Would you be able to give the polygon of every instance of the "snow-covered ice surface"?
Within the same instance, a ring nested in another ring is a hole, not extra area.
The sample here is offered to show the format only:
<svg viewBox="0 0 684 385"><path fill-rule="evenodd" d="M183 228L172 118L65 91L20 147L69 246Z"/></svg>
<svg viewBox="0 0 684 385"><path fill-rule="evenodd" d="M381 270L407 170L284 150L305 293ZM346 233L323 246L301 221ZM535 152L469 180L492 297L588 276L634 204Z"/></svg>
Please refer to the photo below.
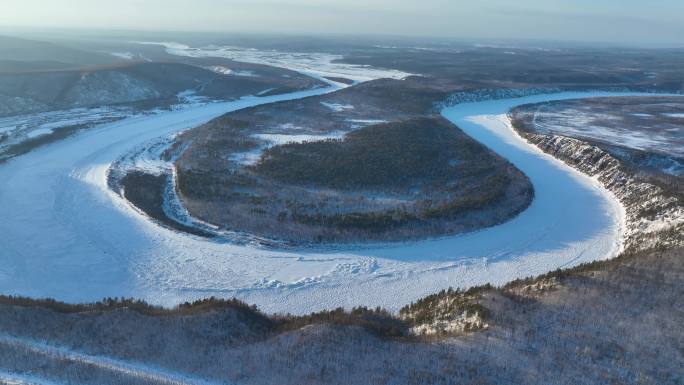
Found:
<svg viewBox="0 0 684 385"><path fill-rule="evenodd" d="M327 53L289 52L270 50L262 50L231 46L218 46L194 47L174 42L138 42L142 44L164 46L169 54L181 56L200 58L205 57L220 57L242 62L262 64L288 69L329 82L325 77L343 77L358 82L381 78L402 79L412 74L396 70L375 68L368 66L338 62L344 56Z"/></svg>
<svg viewBox="0 0 684 385"><path fill-rule="evenodd" d="M156 304L172 305L185 300L211 296L237 297L261 307L264 311L301 313L340 306L379 305L394 310L413 300L447 287L463 287L490 282L496 284L584 262L614 257L620 249L624 214L616 200L596 182L523 141L512 129L505 114L513 106L540 101L604 95L596 93L568 93L464 104L444 109L443 114L469 134L506 158L528 175L536 190L535 200L527 210L507 223L471 234L393 245L355 246L325 250L288 249L278 250L212 241L160 227L138 212L107 187L106 173L110 164L121 156L146 143L202 123L225 112L265 102L301 97L328 91L317 90L286 95L242 99L231 103L216 103L149 116L134 117L99 127L16 158L0 167L0 293L50 297L73 302L97 300L109 296L139 297Z"/></svg>
<svg viewBox="0 0 684 385"><path fill-rule="evenodd" d="M299 93L258 98L252 97L225 103L214 103L186 109L151 115L134 117L103 125L61 141L43 147L1 165L0 170L3 180L0 193L0 292L54 297L78 301L99 298L105 295L145 295L134 288L146 278L135 265L149 262L160 234L170 239L175 238L173 234L157 228L142 217L136 216L128 204L115 198L106 183L106 173L110 163L144 143L200 124L230 111L263 103L324 93L332 89L318 89Z"/></svg>

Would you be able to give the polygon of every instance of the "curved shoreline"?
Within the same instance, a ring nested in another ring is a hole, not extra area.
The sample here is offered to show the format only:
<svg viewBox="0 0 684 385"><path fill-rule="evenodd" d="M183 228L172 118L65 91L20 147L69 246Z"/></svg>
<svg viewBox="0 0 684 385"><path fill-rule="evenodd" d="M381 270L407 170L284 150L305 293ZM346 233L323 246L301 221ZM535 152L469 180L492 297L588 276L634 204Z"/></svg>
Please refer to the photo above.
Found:
<svg viewBox="0 0 684 385"><path fill-rule="evenodd" d="M239 245L251 244L274 250L284 250L310 253L315 252L327 252L339 250L359 250L409 244L419 241L441 239L479 231L502 224L514 218L526 209L533 199L534 193L529 183L526 187L524 197L519 200L506 199L502 202L498 201L487 207L474 209L468 214L472 220L479 221L478 225L472 225L471 228L454 231L416 233L412 235L399 232L390 239L348 240L319 242L290 240L267 236L245 230L230 230L195 215L187 208L178 185L178 170L176 161L185 149L172 149L170 156L167 151L174 146L174 140L164 137L124 155L110 167L109 177L112 188L124 198L122 180L132 173L137 175L144 174L146 178L164 177L165 181L162 188L156 188L155 198L137 199L126 199L129 203L135 206L157 223L170 229L205 237L215 242L222 242ZM127 183L125 192L138 190L136 183L140 190L150 192L146 183L138 181ZM514 180L505 192L506 195L519 193L515 189L519 185L512 185L520 180ZM526 184L528 178L515 169L517 173ZM514 168L504 161L502 165L509 169ZM483 223L482 218L498 217ZM311 140L324 140L326 136L322 136ZM257 155L261 155L264 148L260 148ZM159 205L163 206L163 213L158 209ZM453 130L453 126L449 125L447 130ZM463 138L472 141L469 137ZM184 148L190 145L185 143Z"/></svg>
<svg viewBox="0 0 684 385"><path fill-rule="evenodd" d="M153 303L166 305L209 296L235 297L259 305L264 311L301 313L340 306L381 306L393 310L413 300L447 287L463 287L489 283L497 284L585 262L613 257L619 252L624 224L624 211L615 198L596 181L571 168L520 138L507 123L506 113L511 106L536 101L619 95L614 93L564 93L558 94L466 104L446 108L442 113L467 133L509 160L531 178L536 191L540 176L518 165L531 158L580 190L565 192L587 200L570 210L565 207L567 200L555 204L556 213L548 213L553 222L537 220L549 207L538 204L548 191L538 192L531 207L509 222L474 233L404 244L314 253L266 250L256 247L214 243L162 228L141 215L107 188L106 173L109 163L124 150L161 135L156 130L145 131L148 136L136 134L136 129L158 125L158 130L169 133L198 124L197 111L182 111L186 116L165 116L154 119L128 119L36 151L0 167L0 176L8 183L0 188L1 211L5 219L0 226L0 254L6 262L0 270L0 292L79 302L117 296L138 297ZM514 151L506 156L505 145ZM552 198L540 202L553 203Z"/></svg>

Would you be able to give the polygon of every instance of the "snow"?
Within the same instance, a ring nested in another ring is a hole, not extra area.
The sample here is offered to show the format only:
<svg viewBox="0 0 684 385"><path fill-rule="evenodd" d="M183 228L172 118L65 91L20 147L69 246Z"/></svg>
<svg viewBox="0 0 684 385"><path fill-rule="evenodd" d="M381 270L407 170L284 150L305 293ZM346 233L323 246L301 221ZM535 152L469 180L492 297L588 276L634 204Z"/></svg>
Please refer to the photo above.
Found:
<svg viewBox="0 0 684 385"><path fill-rule="evenodd" d="M132 60L136 55L132 53L128 52L112 52L111 55L121 59L128 60Z"/></svg>
<svg viewBox="0 0 684 385"><path fill-rule="evenodd" d="M241 71L232 71L231 74L235 76L249 77L253 77L257 76L254 71L247 70L243 70Z"/></svg>
<svg viewBox="0 0 684 385"><path fill-rule="evenodd" d="M39 128L28 132L26 136L29 138L33 138L44 135L50 134L54 131L50 128Z"/></svg>
<svg viewBox="0 0 684 385"><path fill-rule="evenodd" d="M87 125L107 122L129 116L133 114L131 108L119 107L100 107L96 108L77 108L64 110L60 110L24 115L19 115L0 118L0 135L7 135L7 139L0 143L0 157L5 150L10 146L19 144L27 140L41 136L50 134L60 129L77 125Z"/></svg>
<svg viewBox="0 0 684 385"><path fill-rule="evenodd" d="M162 155L172 143L175 134L164 138L161 140L155 139L138 147L116 160L109 168L111 172L120 172L120 175L124 175L129 172L134 170L153 175L160 175L171 172L173 166L171 162L162 159Z"/></svg>
<svg viewBox="0 0 684 385"><path fill-rule="evenodd" d="M346 121L352 123L351 126L352 129L356 129L364 127L370 125L386 123L388 122L386 120L378 119L346 119Z"/></svg>
<svg viewBox="0 0 684 385"><path fill-rule="evenodd" d="M274 88L267 88L257 93L257 96L262 96L276 89Z"/></svg>
<svg viewBox="0 0 684 385"><path fill-rule="evenodd" d="M259 160L264 150L271 147L291 143L297 143L321 141L331 139L341 139L345 137L345 132L338 131L323 135L297 134L255 134L252 136L265 142L265 144L256 149L245 152L232 154L230 159L242 165L255 165Z"/></svg>
<svg viewBox="0 0 684 385"><path fill-rule="evenodd" d="M190 47L184 44L177 43L173 42L157 42L137 41L132 42L135 43L143 45L159 45L163 46L167 49L172 50L186 50L190 49Z"/></svg>
<svg viewBox="0 0 684 385"><path fill-rule="evenodd" d="M36 355L48 357L59 360L63 363L88 365L91 369L97 369L133 378L155 382L182 385L186 384L201 385L213 385L219 383L208 381L182 373L151 365L134 362L130 362L104 356L93 355L84 353L62 346L47 343L23 337L18 337L0 332L0 344L18 346ZM16 384L30 384L51 385L56 383L36 376L13 373L4 373L0 369L0 380L6 379Z"/></svg>
<svg viewBox="0 0 684 385"><path fill-rule="evenodd" d="M235 153L231 155L229 159L241 165L255 165L260 159L264 149L259 148L250 151L242 152Z"/></svg>
<svg viewBox="0 0 684 385"><path fill-rule="evenodd" d="M59 383L44 379L34 375L14 373L5 371L2 369L0 369L0 383L7 385L58 385Z"/></svg>
<svg viewBox="0 0 684 385"><path fill-rule="evenodd" d="M65 110L59 110L33 114L4 117L0 118L0 133L8 133L21 131L27 135L29 131L36 129L50 129L52 130L79 124L95 123L103 120L116 119L130 115L132 111L130 108L118 107L99 107L97 108L77 108Z"/></svg>
<svg viewBox="0 0 684 385"><path fill-rule="evenodd" d="M590 112L581 109L569 108L562 110L547 112L542 105L534 114L533 122L535 130L541 133L552 133L556 134L601 141L605 143L619 145L638 150L655 152L677 156L684 156L684 144L679 140L678 130L670 131L664 130L657 132L648 129L649 125L642 126L624 125L619 121L613 126L603 123L612 120L620 120L615 115ZM646 114L630 114L637 117L646 118L653 116ZM664 114L671 117L678 114Z"/></svg>
<svg viewBox="0 0 684 385"><path fill-rule="evenodd" d="M229 75L233 72L231 69L224 66L211 66L207 68L213 72L225 75Z"/></svg>
<svg viewBox="0 0 684 385"><path fill-rule="evenodd" d="M155 115L134 117L97 127L57 143L40 148L0 166L0 272L0 292L80 302L118 296L143 298L155 304L172 305L182 301L211 296L238 297L267 311L300 313L341 306L383 306L394 311L411 301L448 287L466 287L488 282L496 284L586 262L614 257L620 251L625 211L599 183L528 144L513 131L506 115L510 107L531 102L605 95L596 93L564 93L457 105L444 110L442 114L478 140L506 158L528 175L537 193L529 209L507 223L473 233L409 243L345 246L316 249L273 249L208 240L161 227L138 212L107 187L106 174L112 162L139 146L197 125L229 111L258 104L329 92L320 89L300 93L209 104ZM281 142L294 139L272 136L268 139Z"/></svg>
<svg viewBox="0 0 684 385"><path fill-rule="evenodd" d="M198 95L196 90L189 89L178 93L176 96L178 100L178 104L171 106L172 109L182 109L187 108L193 106L197 106L213 102L212 99L204 96Z"/></svg>
<svg viewBox="0 0 684 385"><path fill-rule="evenodd" d="M344 57L339 55L324 53L287 52L228 46L221 46L191 47L187 45L173 42L138 42L141 44L160 45L166 48L167 53L179 56L202 58L203 57L218 57L243 62L269 65L292 70L318 79L330 84L335 83L325 77L340 77L359 82L382 78L404 79L412 74L396 70L376 68L368 66L358 65L339 62Z"/></svg>
<svg viewBox="0 0 684 385"><path fill-rule="evenodd" d="M299 143L321 141L329 139L343 139L345 132L338 131L337 132L333 132L324 135L290 134L255 134L254 137L269 142L272 146L293 143Z"/></svg>
<svg viewBox="0 0 684 385"><path fill-rule="evenodd" d="M344 112L345 110L354 109L354 105L345 105L337 103L334 103L320 102L320 104L336 112Z"/></svg>
<svg viewBox="0 0 684 385"><path fill-rule="evenodd" d="M387 123L387 120L377 119L347 119L348 122L366 124L374 124Z"/></svg>
<svg viewBox="0 0 684 385"><path fill-rule="evenodd" d="M211 66L207 68L213 72L229 76L229 75L236 76L249 77L253 77L257 76L254 72L254 71L245 70L239 71L235 71L227 67L223 66Z"/></svg>

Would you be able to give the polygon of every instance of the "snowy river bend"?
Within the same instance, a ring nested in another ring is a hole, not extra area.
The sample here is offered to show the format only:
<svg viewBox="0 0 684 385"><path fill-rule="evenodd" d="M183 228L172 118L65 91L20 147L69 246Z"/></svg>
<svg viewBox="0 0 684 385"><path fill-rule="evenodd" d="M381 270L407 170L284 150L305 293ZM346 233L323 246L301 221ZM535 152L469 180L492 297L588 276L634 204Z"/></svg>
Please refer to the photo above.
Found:
<svg viewBox="0 0 684 385"><path fill-rule="evenodd" d="M151 140L196 126L226 112L260 104L330 92L330 88L311 91L207 105L143 117L135 117L108 124L36 150L0 166L0 293L54 298L72 302L91 301L110 296L138 297L155 304L172 305L181 301L211 296L238 297L267 311L301 313L340 306L382 306L394 310L411 301L449 286L462 287L490 282L495 284L585 262L613 257L620 251L624 212L615 198L599 184L525 142L511 128L505 113L516 105L542 101L617 94L567 93L464 104L444 109L442 114L475 138L509 160L529 177L537 195L529 208L508 223L473 233L410 243L318 251L271 250L252 246L217 242L159 227L107 188L106 173L110 164L123 154Z"/></svg>

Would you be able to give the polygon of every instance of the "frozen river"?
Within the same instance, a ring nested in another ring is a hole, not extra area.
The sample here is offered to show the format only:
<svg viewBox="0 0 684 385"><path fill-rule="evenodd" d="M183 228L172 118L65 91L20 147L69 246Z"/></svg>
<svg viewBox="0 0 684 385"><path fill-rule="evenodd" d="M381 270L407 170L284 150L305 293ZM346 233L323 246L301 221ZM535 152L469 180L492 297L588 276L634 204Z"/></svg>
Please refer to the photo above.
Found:
<svg viewBox="0 0 684 385"><path fill-rule="evenodd" d="M110 164L123 154L151 140L196 126L224 113L247 106L329 92L323 89L271 97L251 98L118 121L41 148L0 166L0 293L55 298L68 301L91 301L110 296L141 298L156 304L172 305L185 300L211 296L238 297L269 312L299 313L341 306L383 306L394 310L411 301L449 286L464 287L489 282L495 284L585 262L613 257L620 251L624 214L619 203L596 182L523 141L511 128L505 113L516 105L542 101L618 94L566 93L458 105L444 110L443 115L481 142L509 160L529 177L537 194L531 206L519 216L502 225L469 234L410 243L319 251L274 250L216 242L160 227L142 215L106 187L106 172Z"/></svg>

